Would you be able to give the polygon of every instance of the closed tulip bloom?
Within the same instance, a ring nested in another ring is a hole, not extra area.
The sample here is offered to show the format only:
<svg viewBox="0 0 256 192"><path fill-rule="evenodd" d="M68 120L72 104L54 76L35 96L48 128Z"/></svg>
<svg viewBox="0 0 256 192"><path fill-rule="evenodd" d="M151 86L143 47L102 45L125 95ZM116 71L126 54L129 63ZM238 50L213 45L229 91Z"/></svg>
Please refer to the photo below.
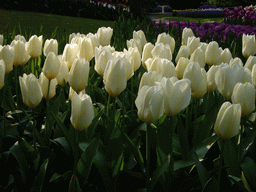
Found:
<svg viewBox="0 0 256 192"><path fill-rule="evenodd" d="M168 78L173 77L177 77L177 76L174 64L170 61L167 59L159 58L155 58L153 62L152 63L150 70L154 71L158 71L157 72L162 74L162 76Z"/></svg>
<svg viewBox="0 0 256 192"><path fill-rule="evenodd" d="M105 28L107 27L102 27L97 30L97 35L99 43L101 46L105 46L110 45L110 41L113 34L113 29L109 27Z"/></svg>
<svg viewBox="0 0 256 192"><path fill-rule="evenodd" d="M256 64L254 64L252 68L252 72L251 75L252 79L252 83L253 83L256 89Z"/></svg>
<svg viewBox="0 0 256 192"><path fill-rule="evenodd" d="M77 57L78 49L79 51L79 46L76 44L66 44L64 48L63 54L62 55L64 63L65 61L69 69L70 70L74 61Z"/></svg>
<svg viewBox="0 0 256 192"><path fill-rule="evenodd" d="M162 43L156 45L155 46L152 51L151 54L152 52L152 56L158 58L158 57L163 58L170 60L172 60L172 55L169 45L165 45Z"/></svg>
<svg viewBox="0 0 256 192"><path fill-rule="evenodd" d="M184 57L180 57L180 59L179 59L175 69L176 69L177 78L180 79L184 78L183 77L184 72L187 66L190 61L189 59Z"/></svg>
<svg viewBox="0 0 256 192"><path fill-rule="evenodd" d="M92 40L93 50L93 55L95 55L95 48L99 46L99 42L98 39L97 34L89 33L85 36L91 39Z"/></svg>
<svg viewBox="0 0 256 192"><path fill-rule="evenodd" d="M244 83L246 84L241 83L237 83L234 88L231 99L233 104L238 104L238 102L241 106L242 114L242 116L244 116L252 112L255 108L255 88L253 84L248 82Z"/></svg>
<svg viewBox="0 0 256 192"><path fill-rule="evenodd" d="M169 45L172 53L173 55L175 47L175 42L174 38L164 32L164 33L159 34L157 37L156 45L157 44L161 44L159 43L167 44Z"/></svg>
<svg viewBox="0 0 256 192"><path fill-rule="evenodd" d="M137 30L139 31L133 31L133 39L135 39L139 40L142 48L144 47L144 46L147 42L146 37L143 31L141 30ZM141 52L143 50L139 50L141 54Z"/></svg>
<svg viewBox="0 0 256 192"><path fill-rule="evenodd" d="M217 135L223 139L228 139L233 137L239 134L240 125L241 117L241 105L239 104L232 104L228 101L223 103L219 111L215 122L214 129Z"/></svg>
<svg viewBox="0 0 256 192"><path fill-rule="evenodd" d="M256 65L256 56L252 56L250 55L247 60L244 66L246 68L250 69L251 72L254 65L255 63Z"/></svg>
<svg viewBox="0 0 256 192"><path fill-rule="evenodd" d="M42 35L38 37L36 35L32 35L34 36L31 36L28 42L25 43L28 54L34 59L40 56L42 52L42 47L43 37Z"/></svg>
<svg viewBox="0 0 256 192"><path fill-rule="evenodd" d="M141 40L139 39L131 39L126 41L127 48L133 47L134 48L138 48L138 49L141 55L142 53L143 47L141 43Z"/></svg>
<svg viewBox="0 0 256 192"><path fill-rule="evenodd" d="M43 71L44 75L49 79L51 80L55 78L56 78L59 73L60 66L61 64L59 59L55 54L54 52L50 52L46 58L45 63L44 61Z"/></svg>
<svg viewBox="0 0 256 192"><path fill-rule="evenodd" d="M43 52L46 57L47 57L47 55L51 52L52 52L56 55L58 55L58 41L55 39L47 39L44 44Z"/></svg>
<svg viewBox="0 0 256 192"><path fill-rule="evenodd" d="M94 56L94 52L93 49L94 51L93 43L91 39L87 37L83 38L81 38L80 41L79 48L78 57L83 58L84 58L90 62Z"/></svg>
<svg viewBox="0 0 256 192"><path fill-rule="evenodd" d="M0 35L0 45L3 45L3 39L4 41L3 35Z"/></svg>
<svg viewBox="0 0 256 192"><path fill-rule="evenodd" d="M21 65L25 65L28 61L30 58L30 56L27 51L25 47L25 43L23 41L19 40L18 41L14 40L13 40L11 44L11 47L12 45L14 52L13 51L14 55L13 65L16 66Z"/></svg>
<svg viewBox="0 0 256 192"><path fill-rule="evenodd" d="M241 66L242 67L243 67L243 63L241 59L238 57L234 57L236 58L232 58L229 63L230 66L234 66L232 65L237 64Z"/></svg>
<svg viewBox="0 0 256 192"><path fill-rule="evenodd" d="M182 45L179 50L175 59L175 62L178 63L178 62L181 57L188 58L190 55L190 51L189 47L185 46L187 45Z"/></svg>
<svg viewBox="0 0 256 192"><path fill-rule="evenodd" d="M153 86L157 83L155 82L160 82L162 78L163 77L161 73L159 74L158 72L154 71L148 71L150 72L145 72L142 76L140 81L138 93L138 95L140 90L143 86L147 85L148 86Z"/></svg>
<svg viewBox="0 0 256 192"><path fill-rule="evenodd" d="M245 58L248 58L251 54L252 56L255 55L256 51L256 48L255 35L249 35L243 34L242 39L242 53Z"/></svg>
<svg viewBox="0 0 256 192"><path fill-rule="evenodd" d="M232 60L232 55L229 49L227 48L225 48L221 53L221 63L230 63L231 58Z"/></svg>
<svg viewBox="0 0 256 192"><path fill-rule="evenodd" d="M94 68L97 73L101 76L103 76L108 60L110 60L114 58L111 51L109 47L105 46L105 47L100 46L97 48L96 46L95 51L95 64Z"/></svg>
<svg viewBox="0 0 256 192"><path fill-rule="evenodd" d="M217 71L219 68L219 66L211 66L209 70L207 72L207 88L208 92L212 92L216 90L217 90L217 86L215 80L215 75Z"/></svg>
<svg viewBox="0 0 256 192"><path fill-rule="evenodd" d="M83 91L82 90L86 87L88 83L89 71L89 62L84 59L80 58L76 59L75 58L74 64L73 64L71 69L69 73L68 81L70 86L77 92Z"/></svg>
<svg viewBox="0 0 256 192"><path fill-rule="evenodd" d="M194 52L192 54L190 58L190 61L199 63L200 67L203 68L204 68L205 64L206 64L205 59L205 54L201 47L197 47L199 48L196 48Z"/></svg>
<svg viewBox="0 0 256 192"><path fill-rule="evenodd" d="M21 41L25 43L27 42L24 36L23 36L19 34L15 36L14 39L16 41L20 40Z"/></svg>
<svg viewBox="0 0 256 192"><path fill-rule="evenodd" d="M212 41L212 43L211 41L207 47L205 54L205 60L207 64L211 66L212 65L219 65L221 62L221 49L220 51L219 46L217 42L216 41Z"/></svg>
<svg viewBox="0 0 256 192"><path fill-rule="evenodd" d="M151 86L143 86L139 92L137 97L135 101L135 104L138 110L138 115L140 119L144 122L148 124L155 122L157 120L163 115L164 111L163 89L160 84L159 85Z"/></svg>
<svg viewBox="0 0 256 192"><path fill-rule="evenodd" d="M123 58L116 58L112 60L109 60L106 67L106 68L104 72L103 79L103 83L104 81L106 91L112 96L115 97L117 96L126 88L127 84L126 65L126 60Z"/></svg>
<svg viewBox="0 0 256 192"><path fill-rule="evenodd" d="M201 68L201 72L203 77L203 79L196 90L192 91L192 96L195 98L202 98L207 92L207 77L206 72L204 68Z"/></svg>
<svg viewBox="0 0 256 192"><path fill-rule="evenodd" d="M5 63L6 69L5 74L6 74L12 71L13 69L14 53L13 47L12 47L9 45L5 46L4 45L0 51L0 60L3 59Z"/></svg>
<svg viewBox="0 0 256 192"><path fill-rule="evenodd" d="M22 95L23 102L29 107L33 109L34 108L41 102L43 96L42 89L38 80L35 76L36 75L32 74L27 75L24 73L22 78L20 75L19 79L20 87Z"/></svg>
<svg viewBox="0 0 256 192"><path fill-rule="evenodd" d="M69 99L72 100L74 93L75 93L77 92L73 90L72 87L70 87L69 92ZM83 90L78 93L77 94L83 93L81 94L86 94L85 89Z"/></svg>
<svg viewBox="0 0 256 192"><path fill-rule="evenodd" d="M94 111L92 101L89 95L81 93L79 95L75 92L72 98L71 103L71 115L70 120L72 124L77 131L81 131L85 129L91 124L93 119L94 119Z"/></svg>
<svg viewBox="0 0 256 192"><path fill-rule="evenodd" d="M188 37L187 42L187 46L189 47L190 51L190 56L199 46L200 42L200 38L199 37L197 38L194 36L190 37Z"/></svg>
<svg viewBox="0 0 256 192"><path fill-rule="evenodd" d="M144 68L146 68L145 64L146 60L153 57L151 51L152 53L152 51L154 47L154 46L153 44L149 42L150 43L145 44L144 49L143 47L142 58L142 64Z"/></svg>
<svg viewBox="0 0 256 192"><path fill-rule="evenodd" d="M6 68L5 70L6 66L5 68L5 63L3 59L1 59L0 62L0 88L1 90L4 85L5 74Z"/></svg>
<svg viewBox="0 0 256 192"><path fill-rule="evenodd" d="M189 28L185 27L182 32L182 45L187 45L187 41L188 37L190 37L195 36L191 28Z"/></svg>
<svg viewBox="0 0 256 192"><path fill-rule="evenodd" d="M128 50L124 49L124 53L125 53L127 58L132 65L133 67L133 71L134 71L138 70L141 65L141 54L140 54L138 49L137 48L133 48L132 47L128 48Z"/></svg>
<svg viewBox="0 0 256 192"><path fill-rule="evenodd" d="M43 72L42 71L39 77L39 82L41 86L43 95L44 98L47 99L48 91L49 79L45 76ZM50 83L49 94L49 95L48 99L52 99L56 94L56 87L58 83L56 78L54 79L52 79Z"/></svg>
<svg viewBox="0 0 256 192"><path fill-rule="evenodd" d="M57 78L58 84L62 86L62 87L67 83L69 70L66 64L62 59L61 56L58 56L58 60L59 59L61 64L60 65L59 73L56 78Z"/></svg>
<svg viewBox="0 0 256 192"><path fill-rule="evenodd" d="M191 81L187 79L178 80L176 77L167 78L163 77L161 84L163 88L164 92L164 108L166 115L170 116L174 116L178 114L178 113L189 105L191 98L191 90L190 85Z"/></svg>

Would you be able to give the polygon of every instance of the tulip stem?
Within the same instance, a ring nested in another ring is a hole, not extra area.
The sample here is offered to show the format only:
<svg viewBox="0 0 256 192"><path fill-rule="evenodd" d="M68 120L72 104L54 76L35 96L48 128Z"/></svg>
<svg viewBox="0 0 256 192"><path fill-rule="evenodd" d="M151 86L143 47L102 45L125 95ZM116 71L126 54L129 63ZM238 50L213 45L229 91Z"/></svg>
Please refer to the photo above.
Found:
<svg viewBox="0 0 256 192"><path fill-rule="evenodd" d="M220 143L221 141L220 146L220 154L219 161L218 176L218 184L221 191L221 176L222 168L223 158L224 144L224 139L220 138Z"/></svg>
<svg viewBox="0 0 256 192"><path fill-rule="evenodd" d="M33 118L33 139L34 149L36 149L36 137L35 133L36 127L36 123L35 112L32 108Z"/></svg>
<svg viewBox="0 0 256 192"><path fill-rule="evenodd" d="M146 137L146 158L147 162L146 167L147 183L147 189L149 189L150 184L151 168L152 164L151 166L151 159L152 155L151 153L153 145L153 135L154 127L153 129L149 123L147 124Z"/></svg>
<svg viewBox="0 0 256 192"><path fill-rule="evenodd" d="M240 137L239 146L238 151L239 149L238 156L238 162L241 162L243 154L242 137L243 138L242 136L244 131L245 119L245 117L241 117L241 122Z"/></svg>
<svg viewBox="0 0 256 192"><path fill-rule="evenodd" d="M46 108L46 141L48 144L50 137L51 133L51 129L49 125L50 122L48 122L49 120L49 114L50 116L49 111L50 106L49 103L49 99L50 85L51 81L49 78L48 86L47 95L47 99L46 103L47 101Z"/></svg>

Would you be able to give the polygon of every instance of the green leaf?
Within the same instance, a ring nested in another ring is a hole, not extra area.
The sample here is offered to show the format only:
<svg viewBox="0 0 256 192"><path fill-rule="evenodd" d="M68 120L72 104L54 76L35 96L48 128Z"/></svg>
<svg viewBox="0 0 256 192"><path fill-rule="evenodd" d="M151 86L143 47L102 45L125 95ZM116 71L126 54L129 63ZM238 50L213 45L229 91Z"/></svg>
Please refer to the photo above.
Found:
<svg viewBox="0 0 256 192"><path fill-rule="evenodd" d="M83 184L85 184L89 175L94 158L98 150L100 142L99 138L94 138L90 143L90 144L86 149L81 156L81 157L78 162L77 166L77 170L79 174L83 179Z"/></svg>
<svg viewBox="0 0 256 192"><path fill-rule="evenodd" d="M118 175L119 171L123 171L124 161L124 155L122 152L115 164L114 169L112 175L114 177L116 177Z"/></svg>
<svg viewBox="0 0 256 192"><path fill-rule="evenodd" d="M244 175L251 188L252 188L256 189L256 182L255 184L256 178L256 164L254 160L250 157L245 157L242 162L241 165L241 167L244 173Z"/></svg>
<svg viewBox="0 0 256 192"><path fill-rule="evenodd" d="M44 180L47 168L49 160L50 159L46 159L42 165L41 166L39 172L34 181L32 188L30 192L40 192L42 190L44 182Z"/></svg>
<svg viewBox="0 0 256 192"><path fill-rule="evenodd" d="M69 185L69 189L68 192L82 192L82 190L81 190L78 178L74 175L72 175L71 178Z"/></svg>
<svg viewBox="0 0 256 192"><path fill-rule="evenodd" d="M209 179L205 185L202 192L220 192L219 186L217 180L213 177Z"/></svg>

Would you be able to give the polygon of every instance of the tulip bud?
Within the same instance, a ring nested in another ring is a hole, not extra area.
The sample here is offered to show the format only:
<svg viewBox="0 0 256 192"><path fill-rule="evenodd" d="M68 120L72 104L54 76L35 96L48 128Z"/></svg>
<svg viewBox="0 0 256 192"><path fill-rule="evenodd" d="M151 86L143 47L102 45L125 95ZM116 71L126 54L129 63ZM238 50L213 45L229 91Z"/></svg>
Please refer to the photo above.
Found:
<svg viewBox="0 0 256 192"><path fill-rule="evenodd" d="M175 69L176 69L177 77L178 79L182 79L183 77L184 72L187 66L190 61L189 59L184 57L180 57L180 59L179 59Z"/></svg>
<svg viewBox="0 0 256 192"><path fill-rule="evenodd" d="M58 83L57 84L57 80L56 78L51 80L50 82L49 95L48 97L48 92L49 80L44 74L42 71L39 77L39 82L41 86L42 90L43 96L45 99L52 99L56 94L56 87Z"/></svg>
<svg viewBox="0 0 256 192"><path fill-rule="evenodd" d="M232 60L232 55L229 49L227 48L225 48L221 53L221 62L219 63L230 63L231 58Z"/></svg>
<svg viewBox="0 0 256 192"><path fill-rule="evenodd" d="M218 69L219 69L219 64L218 66L212 65L214 66L211 66L209 70L207 72L207 86L208 92L212 92L216 90L217 88L217 86L215 80L215 75Z"/></svg>
<svg viewBox="0 0 256 192"><path fill-rule="evenodd" d="M164 59L172 60L172 55L169 45L165 45L162 43L156 45L155 46L152 51L151 54L152 52L152 56L158 58L158 57L161 58L166 58Z"/></svg>
<svg viewBox="0 0 256 192"><path fill-rule="evenodd" d="M203 68L204 68L205 64L206 64L205 59L205 54L203 50L199 47L197 48L196 48L194 52L192 54L190 60L191 62L195 62L199 63L200 67Z"/></svg>
<svg viewBox="0 0 256 192"><path fill-rule="evenodd" d="M84 59L78 58L80 59L75 59L74 64L73 64L71 69L69 73L68 81L70 86L77 92L83 91L82 90L86 87L88 83L89 71L89 62Z"/></svg>
<svg viewBox="0 0 256 192"><path fill-rule="evenodd" d="M241 106L242 114L242 116L244 116L252 112L255 108L255 88L253 84L248 82L244 83L246 84L241 83L237 83L234 88L231 99L233 104L238 104L238 102Z"/></svg>
<svg viewBox="0 0 256 192"><path fill-rule="evenodd" d="M57 57L58 53L58 41L55 39L47 39L45 42L43 51L45 56L47 57L47 56L50 52L54 52L54 53Z"/></svg>
<svg viewBox="0 0 256 192"><path fill-rule="evenodd" d="M6 69L5 64L5 63L3 59L1 59L0 62L0 88L1 90L4 85L5 71L6 71L5 67Z"/></svg>
<svg viewBox="0 0 256 192"><path fill-rule="evenodd" d="M163 88L164 92L164 107L165 113L169 116L174 116L178 114L178 113L189 105L191 98L191 90L190 85L191 81L187 79L178 80L176 77L167 78L163 77L161 84Z"/></svg>
<svg viewBox="0 0 256 192"><path fill-rule="evenodd" d="M79 95L75 92L73 95L71 102L71 115L70 120L72 124L77 131L81 131L85 129L91 124L94 117L94 111L92 101L89 95L81 93Z"/></svg>
<svg viewBox="0 0 256 192"><path fill-rule="evenodd" d="M113 29L109 27L105 28L107 27L102 27L97 30L97 35L99 43L101 46L105 46L110 45L110 41L113 34Z"/></svg>
<svg viewBox="0 0 256 192"><path fill-rule="evenodd" d="M4 45L0 51L0 60L3 59L5 63L6 69L5 75L6 74L12 71L13 69L14 53L13 47L12 47L9 45L5 46Z"/></svg>
<svg viewBox="0 0 256 192"><path fill-rule="evenodd" d="M31 36L28 42L26 42L25 47L26 45L26 49L28 53L31 57L35 59L36 58L40 56L42 52L42 44L43 38L42 40L43 36L42 35L39 37L35 36L37 35L32 35L34 36Z"/></svg>
<svg viewBox="0 0 256 192"><path fill-rule="evenodd" d="M74 93L75 93L77 92L73 90L71 86L70 85L69 94L69 99L72 100ZM83 93L81 94L86 94L85 88L84 90L81 91L77 94Z"/></svg>
<svg viewBox="0 0 256 192"><path fill-rule="evenodd" d="M141 54L140 54L138 49L137 48L133 48L132 47L128 48L128 50L124 49L124 52L127 58L132 65L133 67L133 71L136 71L141 65Z"/></svg>
<svg viewBox="0 0 256 192"><path fill-rule="evenodd" d="M192 91L192 96L195 98L200 98L204 96L206 94L207 90L207 77L206 72L204 68L201 68L201 71L203 79L196 90Z"/></svg>
<svg viewBox="0 0 256 192"><path fill-rule="evenodd" d="M190 50L189 47L185 46L187 45L182 45L179 50L175 59L175 62L178 63L179 59L182 57L188 58L190 54Z"/></svg>
<svg viewBox="0 0 256 192"><path fill-rule="evenodd" d="M131 39L126 41L127 47L127 48L134 47L132 48L137 48L139 50L140 54L142 53L142 49L143 49L140 39Z"/></svg>
<svg viewBox="0 0 256 192"><path fill-rule="evenodd" d="M140 42L141 48L145 47L144 46L147 42L146 37L143 31L141 30L137 30L139 31L133 31L133 39L138 39ZM142 50L143 49L140 50L139 48L140 54Z"/></svg>
<svg viewBox="0 0 256 192"><path fill-rule="evenodd" d="M30 58L30 56L25 48L25 43L23 41L19 40L18 41L14 40L15 41L12 41L11 45L13 48L14 52L14 56L13 65L16 66L21 65L25 65L28 61Z"/></svg>
<svg viewBox="0 0 256 192"><path fill-rule="evenodd" d="M21 41L25 43L27 42L24 36L23 36L19 34L15 36L14 39L16 41L20 40Z"/></svg>
<svg viewBox="0 0 256 192"><path fill-rule="evenodd" d="M242 39L242 53L245 58L248 58L251 54L251 56L255 55L256 51L256 48L255 35L247 35L243 34Z"/></svg>
<svg viewBox="0 0 256 192"><path fill-rule="evenodd" d="M214 130L218 136L222 138L223 139L228 139L233 137L239 134L240 125L241 117L241 105L239 104L232 104L229 102L224 102L221 107L218 113L215 123Z"/></svg>
<svg viewBox="0 0 256 192"><path fill-rule="evenodd" d="M95 51L95 64L94 68L97 73L101 76L103 76L108 60L110 60L114 58L109 47L105 46L105 47L100 46L97 48L96 46Z"/></svg>
<svg viewBox="0 0 256 192"><path fill-rule="evenodd" d="M160 58L155 58L152 62L150 70L155 71L157 71L157 73L161 73L163 77L169 78L175 76L173 77L177 77L177 76L174 64L170 61L166 59Z"/></svg>
<svg viewBox="0 0 256 192"><path fill-rule="evenodd" d="M83 58L84 58L90 62L94 56L93 49L94 51L93 43L91 39L87 37L80 39L79 49L78 56L78 57Z"/></svg>
<svg viewBox="0 0 256 192"><path fill-rule="evenodd" d="M41 102L43 96L42 89L37 78L36 78L34 74L31 74L27 75L24 73L22 78L20 75L19 79L20 87L22 95L23 102L29 107L33 109L34 108Z"/></svg>
<svg viewBox="0 0 256 192"><path fill-rule="evenodd" d="M216 41L212 41L212 43L211 41L207 47L205 54L205 60L207 64L211 66L212 65L219 65L221 61L221 51L220 51L218 43Z"/></svg>
<svg viewBox="0 0 256 192"><path fill-rule="evenodd" d="M250 55L247 60L244 66L246 68L250 69L250 71L252 71L252 67L253 67L255 63L256 65L256 56L252 56Z"/></svg>
<svg viewBox="0 0 256 192"><path fill-rule="evenodd" d="M71 69L72 65L73 64L75 59L77 58L77 54L79 49L79 46L76 44L66 44L64 48L63 55L62 55L64 63L65 61L69 69Z"/></svg>
<svg viewBox="0 0 256 192"><path fill-rule="evenodd" d="M55 78L56 78L59 73L60 65L61 65L60 61L56 55L52 52L50 52L46 58L45 63L44 61L43 71L44 75L49 79L51 80Z"/></svg>
<svg viewBox="0 0 256 192"><path fill-rule="evenodd" d="M200 42L200 38L199 37L197 38L194 36L190 37L188 37L187 42L187 46L190 50L190 56L199 46Z"/></svg>
<svg viewBox="0 0 256 192"><path fill-rule="evenodd" d="M126 66L126 59L124 58L116 58L112 60L109 60L106 67L106 68L104 72L103 79L103 83L104 81L106 91L112 96L115 97L119 95L126 87L127 83Z"/></svg>
<svg viewBox="0 0 256 192"><path fill-rule="evenodd" d="M187 41L188 37L190 37L195 36L191 28L189 28L185 27L182 32L182 45L187 45Z"/></svg>
<svg viewBox="0 0 256 192"><path fill-rule="evenodd" d="M151 43L147 43L147 45L146 43L143 49L142 56L142 64L144 68L146 68L145 63L146 60L153 57L151 53L154 47L155 46Z"/></svg>
<svg viewBox="0 0 256 192"><path fill-rule="evenodd" d="M234 57L236 58L232 58L229 63L230 66L234 66L232 65L237 64L241 66L242 67L243 67L243 63L241 59L238 57Z"/></svg>
<svg viewBox="0 0 256 192"><path fill-rule="evenodd" d="M93 55L95 55L95 48L99 46L99 42L98 39L97 34L95 34L89 33L85 36L91 39L92 40L93 50Z"/></svg>
<svg viewBox="0 0 256 192"><path fill-rule="evenodd" d="M60 65L59 73L56 78L57 78L58 84L62 86L62 87L67 83L68 75L69 72L68 67L64 61L63 61L61 56L58 56L58 60L59 59L61 64Z"/></svg>
<svg viewBox="0 0 256 192"><path fill-rule="evenodd" d="M161 44L159 43L168 44L171 50L172 54L174 53L175 46L175 42L174 38L164 32L165 33L162 33L157 36L157 40L155 44Z"/></svg>
<svg viewBox="0 0 256 192"><path fill-rule="evenodd" d="M140 90L143 86L147 85L148 86L153 86L157 83L155 82L160 82L162 78L162 74L160 74L155 71L148 71L150 72L145 72L142 76L140 82L138 93L138 95Z"/></svg>
<svg viewBox="0 0 256 192"><path fill-rule="evenodd" d="M135 101L135 104L138 110L138 115L140 119L144 122L148 124L155 122L157 120L163 115L164 111L163 89L160 84L151 87L146 85L141 88Z"/></svg>

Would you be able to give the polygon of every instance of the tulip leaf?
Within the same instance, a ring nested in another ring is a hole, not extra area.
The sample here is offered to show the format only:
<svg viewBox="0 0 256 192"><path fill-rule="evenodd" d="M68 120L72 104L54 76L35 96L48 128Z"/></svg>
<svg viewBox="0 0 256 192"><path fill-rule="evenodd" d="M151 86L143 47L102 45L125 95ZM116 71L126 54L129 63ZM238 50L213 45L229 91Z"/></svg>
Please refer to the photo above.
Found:
<svg viewBox="0 0 256 192"><path fill-rule="evenodd" d="M255 160L254 160L250 157L245 157L242 162L241 165L241 167L243 171L244 175L246 179L249 184L250 188L254 189L253 190L253 192L256 188L256 182L255 184L256 178L256 165Z"/></svg>
<svg viewBox="0 0 256 192"><path fill-rule="evenodd" d="M80 175L82 179L83 177L83 184L85 184L89 175L91 168L93 162L96 154L98 150L100 143L100 142L99 138L94 138L90 143L89 145L83 153L80 158L77 165L77 170L79 174L79 177Z"/></svg>
<svg viewBox="0 0 256 192"><path fill-rule="evenodd" d="M210 178L204 186L203 191L201 192L220 192L219 185L217 181L213 176L212 178Z"/></svg>
<svg viewBox="0 0 256 192"><path fill-rule="evenodd" d="M82 192L82 189L80 187L79 181L77 177L74 175L72 175L71 178L69 185L69 187L68 192Z"/></svg>

